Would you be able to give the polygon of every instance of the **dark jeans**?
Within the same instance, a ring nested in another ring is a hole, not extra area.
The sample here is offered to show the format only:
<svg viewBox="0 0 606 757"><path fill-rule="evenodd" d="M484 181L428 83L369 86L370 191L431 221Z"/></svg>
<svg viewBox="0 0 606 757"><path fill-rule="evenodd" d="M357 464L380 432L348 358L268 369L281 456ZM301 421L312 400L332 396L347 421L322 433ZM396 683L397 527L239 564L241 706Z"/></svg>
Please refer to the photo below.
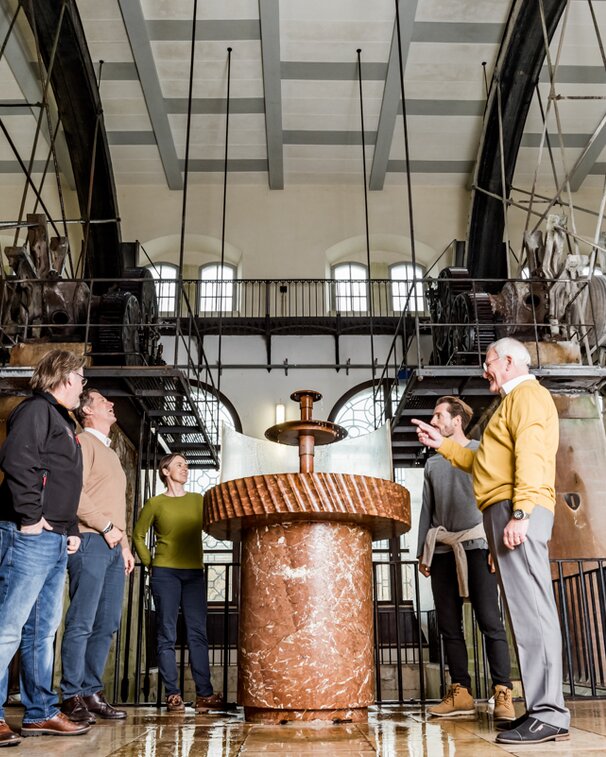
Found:
<svg viewBox="0 0 606 757"><path fill-rule="evenodd" d="M52 683L55 634L61 619L67 554L67 536L44 530L38 535L25 534L19 531L14 523L3 521L0 525L0 720L4 717L3 706L7 697L8 666L19 646L21 651L21 667L20 688L25 711L23 724L39 722L52 718L58 713L57 698L52 688Z"/></svg>
<svg viewBox="0 0 606 757"><path fill-rule="evenodd" d="M210 676L207 635L206 630L207 606L204 573L203 569L180 569L152 567L151 586L156 611L157 629L158 663L160 675L164 683L166 695L180 693L175 651L178 611L181 606L185 622L190 663L197 696L210 696L213 692Z"/></svg>
<svg viewBox="0 0 606 757"><path fill-rule="evenodd" d="M470 600L480 629L485 639L486 650L493 686L499 684L511 687L510 660L507 641L498 603L496 574L491 573L487 563L488 550L475 549L466 551L468 566ZM471 680L468 669L468 656L463 630L462 613L463 601L459 593L454 552L434 554L430 573L439 630L443 638L446 657L452 682L461 684L471 691Z"/></svg>
<svg viewBox="0 0 606 757"><path fill-rule="evenodd" d="M70 604L65 618L65 629L61 648L62 672L61 688L64 700L78 694L88 696L103 690L103 674L114 634L119 627L124 589L124 564L120 545L110 549L103 536L96 533L82 533L80 549L68 558Z"/></svg>

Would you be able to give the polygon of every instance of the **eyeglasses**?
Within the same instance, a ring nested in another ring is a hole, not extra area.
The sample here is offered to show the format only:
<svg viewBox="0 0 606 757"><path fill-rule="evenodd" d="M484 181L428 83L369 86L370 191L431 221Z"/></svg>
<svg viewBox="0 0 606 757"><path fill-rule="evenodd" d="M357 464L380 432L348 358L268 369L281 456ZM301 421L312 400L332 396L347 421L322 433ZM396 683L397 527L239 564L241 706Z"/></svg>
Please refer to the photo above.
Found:
<svg viewBox="0 0 606 757"><path fill-rule="evenodd" d="M88 382L88 379L83 376L84 375L75 371L73 373L78 376L81 380L82 389L83 388L84 388Z"/></svg>
<svg viewBox="0 0 606 757"><path fill-rule="evenodd" d="M498 357L491 360L487 362L483 362L483 365L482 365L484 372L487 372L490 365L496 362L501 359L502 359L503 356L498 356Z"/></svg>

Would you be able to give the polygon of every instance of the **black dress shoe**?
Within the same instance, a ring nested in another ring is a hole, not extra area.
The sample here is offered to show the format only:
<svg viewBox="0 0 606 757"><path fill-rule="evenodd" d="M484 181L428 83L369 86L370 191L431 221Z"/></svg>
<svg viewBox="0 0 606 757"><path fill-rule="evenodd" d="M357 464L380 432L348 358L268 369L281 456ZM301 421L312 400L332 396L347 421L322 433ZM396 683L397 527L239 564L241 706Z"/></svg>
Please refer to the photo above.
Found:
<svg viewBox="0 0 606 757"><path fill-rule="evenodd" d="M103 719L116 720L126 719L127 715L126 711L117 709L108 703L102 691L88 696L83 696L82 699L89 712L93 713Z"/></svg>
<svg viewBox="0 0 606 757"><path fill-rule="evenodd" d="M523 723L516 728L499 733L496 738L496 743L503 744L535 744L550 741L559 741L568 740L570 736L568 729L560 728L549 724L532 717L528 717Z"/></svg>
<svg viewBox="0 0 606 757"><path fill-rule="evenodd" d="M508 731L516 728L526 721L529 717L528 713L526 713L512 721L501 721L497 722L495 727L497 731Z"/></svg>
<svg viewBox="0 0 606 757"><path fill-rule="evenodd" d="M95 716L88 710L80 694L63 700L60 710L73 722L94 724L96 720Z"/></svg>

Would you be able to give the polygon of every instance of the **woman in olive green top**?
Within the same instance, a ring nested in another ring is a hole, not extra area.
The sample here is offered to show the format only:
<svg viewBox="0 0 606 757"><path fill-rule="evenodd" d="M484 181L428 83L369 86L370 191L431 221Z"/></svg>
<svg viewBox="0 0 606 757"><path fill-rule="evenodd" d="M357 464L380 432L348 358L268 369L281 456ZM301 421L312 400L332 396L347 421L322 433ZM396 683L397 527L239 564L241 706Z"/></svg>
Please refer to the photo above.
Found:
<svg viewBox="0 0 606 757"><path fill-rule="evenodd" d="M207 611L206 590L202 565L202 521L203 499L200 494L189 493L183 488L188 478L188 463L181 454L169 454L159 461L159 475L166 488L165 493L149 499L145 504L133 532L133 540L136 550L144 565L151 568L151 589L156 610L158 658L159 672L165 687L167 706L170 711L184 711L184 704L179 688L175 649L178 612L181 607L185 621L191 669L196 688L196 711L201 712L221 706L223 702L222 696L213 692L210 676L206 622ZM146 534L150 528L154 530L156 541L153 557L145 542Z"/></svg>

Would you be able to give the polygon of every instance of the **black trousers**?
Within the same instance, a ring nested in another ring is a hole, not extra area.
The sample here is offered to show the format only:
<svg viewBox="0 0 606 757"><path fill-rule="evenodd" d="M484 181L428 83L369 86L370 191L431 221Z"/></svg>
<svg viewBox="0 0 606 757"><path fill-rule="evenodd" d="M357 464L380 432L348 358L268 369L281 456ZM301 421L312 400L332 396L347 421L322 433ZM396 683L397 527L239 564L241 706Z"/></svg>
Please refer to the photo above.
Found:
<svg viewBox="0 0 606 757"><path fill-rule="evenodd" d="M488 550L475 549L467 551L470 599L480 630L484 636L487 655L493 686L499 684L511 687L510 659L506 635L499 608L496 577L488 568ZM471 691L471 680L468 669L468 656L463 630L463 600L459 595L455 558L452 552L434 554L430 574L439 630L443 638L446 658L452 682L461 684Z"/></svg>

